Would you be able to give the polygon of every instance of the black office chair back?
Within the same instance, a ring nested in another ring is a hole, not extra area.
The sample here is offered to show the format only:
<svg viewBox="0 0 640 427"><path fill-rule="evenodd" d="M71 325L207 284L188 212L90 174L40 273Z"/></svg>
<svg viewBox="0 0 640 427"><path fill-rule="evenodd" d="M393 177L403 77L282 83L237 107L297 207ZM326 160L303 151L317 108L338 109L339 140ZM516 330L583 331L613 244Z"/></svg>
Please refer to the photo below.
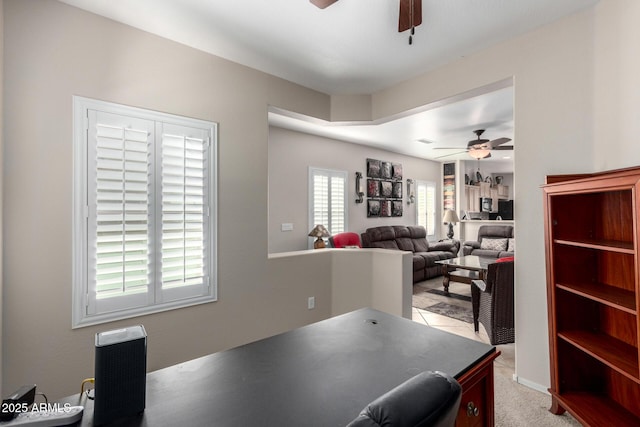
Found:
<svg viewBox="0 0 640 427"><path fill-rule="evenodd" d="M461 399L461 388L458 382L446 373L435 371L426 371L408 380L392 390L379 397L362 410L359 416L346 427L378 427L382 426L405 427L450 427L454 426Z"/></svg>

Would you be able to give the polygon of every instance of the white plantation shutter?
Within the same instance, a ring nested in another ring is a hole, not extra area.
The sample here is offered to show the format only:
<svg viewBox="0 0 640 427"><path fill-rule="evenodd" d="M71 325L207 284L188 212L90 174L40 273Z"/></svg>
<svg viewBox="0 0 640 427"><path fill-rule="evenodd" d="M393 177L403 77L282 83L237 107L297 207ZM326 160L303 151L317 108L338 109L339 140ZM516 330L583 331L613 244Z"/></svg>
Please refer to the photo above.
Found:
<svg viewBox="0 0 640 427"><path fill-rule="evenodd" d="M345 210L346 206L345 202L346 198L345 190L346 184L346 176L332 176L330 182L330 192L331 196L330 211L331 212L329 226L328 230L333 234L341 233L345 231L345 226L346 214Z"/></svg>
<svg viewBox="0 0 640 427"><path fill-rule="evenodd" d="M215 214L215 124L211 123L75 97L74 196L74 300L73 327L80 326L215 300L215 248L216 219Z"/></svg>
<svg viewBox="0 0 640 427"><path fill-rule="evenodd" d="M204 130L164 124L161 131L162 149L161 174L161 269L161 280L164 298L182 298L204 293L208 284L206 237L208 233L208 200L206 196L208 187L207 162L209 143L207 132Z"/></svg>
<svg viewBox="0 0 640 427"><path fill-rule="evenodd" d="M346 231L346 226L347 210L346 197L347 173L344 171L339 171L314 168L309 168L310 197L309 204L309 231L315 226L320 224L325 226L331 235ZM311 248L314 239L309 238Z"/></svg>
<svg viewBox="0 0 640 427"><path fill-rule="evenodd" d="M416 214L417 224L425 228L427 233L427 237L435 237L436 215L435 206L436 208L436 194L435 183L431 182L417 181L416 186Z"/></svg>
<svg viewBox="0 0 640 427"><path fill-rule="evenodd" d="M103 112L91 111L89 115L89 138L95 143L89 144L89 178L92 191L88 193L89 219L89 264L95 267L88 279L89 294L96 295L89 302L88 313L105 312L146 305L148 301L148 288L151 279L149 270L150 240L149 214L151 201L149 197L151 142L153 134L153 122Z"/></svg>
<svg viewBox="0 0 640 427"><path fill-rule="evenodd" d="M329 219L330 215L329 198L329 177L318 173L313 175L312 208L313 214L310 226L310 230L316 225L322 224L329 230Z"/></svg>

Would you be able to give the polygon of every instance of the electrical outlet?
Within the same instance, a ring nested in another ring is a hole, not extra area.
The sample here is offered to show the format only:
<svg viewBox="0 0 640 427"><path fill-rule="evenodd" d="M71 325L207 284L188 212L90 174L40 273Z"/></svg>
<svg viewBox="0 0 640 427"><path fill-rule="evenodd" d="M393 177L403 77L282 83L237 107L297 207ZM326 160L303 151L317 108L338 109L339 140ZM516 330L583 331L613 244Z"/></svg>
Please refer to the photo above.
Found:
<svg viewBox="0 0 640 427"><path fill-rule="evenodd" d="M308 309L314 309L315 307L315 297L309 297L308 300Z"/></svg>
<svg viewBox="0 0 640 427"><path fill-rule="evenodd" d="M281 226L281 231L292 231L293 229L293 223L282 223Z"/></svg>

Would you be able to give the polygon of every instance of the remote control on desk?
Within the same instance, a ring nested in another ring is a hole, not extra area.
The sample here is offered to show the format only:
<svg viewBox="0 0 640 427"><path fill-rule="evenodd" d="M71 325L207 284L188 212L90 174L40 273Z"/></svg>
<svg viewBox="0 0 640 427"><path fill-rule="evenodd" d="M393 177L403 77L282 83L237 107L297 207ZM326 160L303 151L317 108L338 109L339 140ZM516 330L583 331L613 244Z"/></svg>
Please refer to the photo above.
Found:
<svg viewBox="0 0 640 427"><path fill-rule="evenodd" d="M18 426L27 427L49 427L64 426L75 423L82 418L84 406L69 406L71 407L62 408L52 411L28 411L20 413L11 421L4 422L0 422L0 427L14 427Z"/></svg>

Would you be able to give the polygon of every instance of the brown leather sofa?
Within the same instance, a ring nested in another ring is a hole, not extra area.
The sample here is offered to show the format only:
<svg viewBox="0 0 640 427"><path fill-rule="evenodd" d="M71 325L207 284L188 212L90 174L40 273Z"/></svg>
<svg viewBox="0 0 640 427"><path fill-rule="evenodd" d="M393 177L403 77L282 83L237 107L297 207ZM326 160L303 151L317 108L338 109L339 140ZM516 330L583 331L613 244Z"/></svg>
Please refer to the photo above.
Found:
<svg viewBox="0 0 640 427"><path fill-rule="evenodd" d="M465 241L463 244L463 255L473 255L485 257L493 257L498 258L514 256L515 250L514 227L510 225L483 225L479 227L477 241Z"/></svg>
<svg viewBox="0 0 640 427"><path fill-rule="evenodd" d="M442 274L442 267L434 261L456 258L461 244L456 240L433 243L429 243L426 238L426 230L419 226L381 226L370 228L361 234L362 248L376 248L400 250L413 252L413 284Z"/></svg>

